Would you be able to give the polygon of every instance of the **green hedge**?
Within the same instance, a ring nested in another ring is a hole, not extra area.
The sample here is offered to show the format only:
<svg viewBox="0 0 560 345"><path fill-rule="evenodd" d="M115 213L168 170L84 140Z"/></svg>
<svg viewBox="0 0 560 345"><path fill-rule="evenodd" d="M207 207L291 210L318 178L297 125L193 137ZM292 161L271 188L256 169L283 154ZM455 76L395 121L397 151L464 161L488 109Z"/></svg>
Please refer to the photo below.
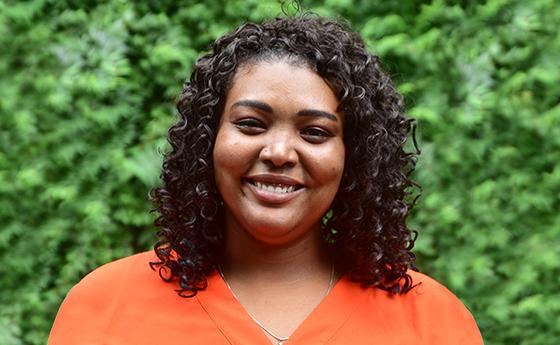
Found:
<svg viewBox="0 0 560 345"><path fill-rule="evenodd" d="M273 17L281 13L278 1L246 0L215 2L171 1L10 0L0 2L0 282L0 345L44 344L59 304L70 287L95 266L150 247L155 240L147 195L149 188L157 183L167 127L174 121L173 101L199 52L204 51L213 39L244 21ZM306 7L320 14L347 18L367 41L371 50L380 55L407 99L409 113L419 121L419 140L423 151L415 177L425 189L410 222L420 233L416 251L421 269L443 282L465 302L477 319L487 344L554 345L560 338L560 215L560 40L556 30L560 19L560 7L552 0L514 1L369 1L329 0L322 2L304 2Z"/></svg>

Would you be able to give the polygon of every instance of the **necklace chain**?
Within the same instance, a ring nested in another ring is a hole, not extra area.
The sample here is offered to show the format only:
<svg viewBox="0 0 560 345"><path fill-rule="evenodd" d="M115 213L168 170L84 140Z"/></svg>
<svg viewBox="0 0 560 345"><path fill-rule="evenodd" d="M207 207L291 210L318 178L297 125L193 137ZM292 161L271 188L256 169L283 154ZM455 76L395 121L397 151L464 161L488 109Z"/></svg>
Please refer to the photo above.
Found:
<svg viewBox="0 0 560 345"><path fill-rule="evenodd" d="M263 330L278 342L278 345L282 345L285 341L289 340L290 336L286 337L281 337L276 335L271 331L269 330L250 313L247 310L247 313L256 324ZM239 299L235 292L225 277L220 264L217 267L220 275L226 284L226 285L235 298L239 301ZM331 272L328 286L323 297L323 298L328 295L332 288L334 279L334 263L331 267Z"/></svg>

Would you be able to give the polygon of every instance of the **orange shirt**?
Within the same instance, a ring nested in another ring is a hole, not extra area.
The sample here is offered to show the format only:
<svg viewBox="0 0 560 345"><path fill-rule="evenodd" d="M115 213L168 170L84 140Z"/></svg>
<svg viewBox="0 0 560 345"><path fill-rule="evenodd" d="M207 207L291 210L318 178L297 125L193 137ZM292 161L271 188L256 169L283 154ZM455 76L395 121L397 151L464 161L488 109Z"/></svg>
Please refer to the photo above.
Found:
<svg viewBox="0 0 560 345"><path fill-rule="evenodd" d="M163 282L156 273L149 268L148 262L154 259L154 252L146 252L122 259L100 267L87 276L69 292L58 313L48 341L48 345L210 344L247 344L270 345L270 342L229 290L219 274L215 272L208 277L208 287L193 298L182 298L176 294L176 284ZM457 298L444 287L427 276L414 272L410 272L415 284L423 282L407 294L394 296L375 288L363 288L343 277L292 335L285 345L306 344L374 344L385 345L418 344L441 345L482 345L482 339L472 316Z"/></svg>

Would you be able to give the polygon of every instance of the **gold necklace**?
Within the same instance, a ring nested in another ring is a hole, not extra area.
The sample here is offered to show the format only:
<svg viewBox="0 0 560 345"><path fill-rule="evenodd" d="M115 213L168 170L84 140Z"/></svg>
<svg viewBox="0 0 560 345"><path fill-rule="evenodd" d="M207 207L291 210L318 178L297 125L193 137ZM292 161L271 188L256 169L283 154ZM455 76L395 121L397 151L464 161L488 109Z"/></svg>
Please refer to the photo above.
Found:
<svg viewBox="0 0 560 345"><path fill-rule="evenodd" d="M247 313L254 322L264 331L269 335L276 340L278 345L282 345L285 341L289 340L290 336L286 337L281 337L276 335L271 331L269 330L250 313L247 310ZM235 292L226 279L220 265L217 266L220 275L224 281L226 285L235 298L239 301L239 299ZM324 295L323 298L331 291L334 279L334 263L331 267L331 272L328 286Z"/></svg>

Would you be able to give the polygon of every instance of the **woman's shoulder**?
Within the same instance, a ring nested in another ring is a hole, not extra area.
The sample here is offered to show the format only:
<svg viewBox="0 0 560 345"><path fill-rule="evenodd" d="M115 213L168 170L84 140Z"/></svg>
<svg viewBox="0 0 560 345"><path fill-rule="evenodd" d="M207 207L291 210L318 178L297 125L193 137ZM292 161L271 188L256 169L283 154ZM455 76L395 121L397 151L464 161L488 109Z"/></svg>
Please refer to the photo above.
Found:
<svg viewBox="0 0 560 345"><path fill-rule="evenodd" d="M131 274L144 276L151 273L152 276L154 271L150 269L149 263L157 259L154 253L155 252L148 251L121 258L104 264L96 268L82 278L80 282L74 287L93 288L106 285L112 285L126 276Z"/></svg>
<svg viewBox="0 0 560 345"><path fill-rule="evenodd" d="M417 287L422 286L425 288L416 290L428 290L428 292L437 293L446 295L447 294L452 294L450 290L444 285L438 281L434 278L424 273L418 271L408 270L407 273L412 279L413 285L416 287L410 291L414 291Z"/></svg>
<svg viewBox="0 0 560 345"><path fill-rule="evenodd" d="M423 324L430 339L432 339L432 343L439 343L436 339L444 342L452 338L456 344L482 344L482 339L474 318L472 314L459 298L445 286L433 278L425 274L413 271L409 272L415 286L413 289L404 295L404 299L411 305L408 307L409 315L413 315L416 320Z"/></svg>
<svg viewBox="0 0 560 345"><path fill-rule="evenodd" d="M150 312L158 308L163 311L158 315L165 314L174 315L173 311L179 303L189 311L197 306L187 299L183 299L176 294L174 284L166 283L150 267L150 262L156 259L154 252L144 252L113 261L97 268L87 275L68 292L57 314L49 339L49 344L102 343L113 334L122 334L121 328L126 331L131 319L137 324L152 322L154 317L159 317Z"/></svg>
<svg viewBox="0 0 560 345"><path fill-rule="evenodd" d="M100 266L89 273L80 280L69 292L65 300L78 300L82 303L89 300L95 303L106 303L114 299L135 297L140 298L145 298L146 296L171 294L172 296L176 296L174 284L165 282L160 278L157 272L150 267L150 262L158 261L153 251L148 251L118 259Z"/></svg>
<svg viewBox="0 0 560 345"><path fill-rule="evenodd" d="M384 290L376 288L362 289L362 291L368 295L370 303L373 307L381 305L388 309L394 309L403 311L414 309L421 311L426 311L425 315L414 313L418 316L431 316L435 310L458 311L460 314L467 315L472 318L470 313L458 297L454 294L446 287L435 279L425 274L415 271L409 270L407 273L410 279L409 283L413 287L406 292L398 294L394 294ZM358 285L352 284L354 290L358 291Z"/></svg>
<svg viewBox="0 0 560 345"><path fill-rule="evenodd" d="M428 303L434 307L440 307L445 308L454 307L459 309L463 309L468 312L466 308L456 295L449 290L446 286L426 274L410 270L408 273L412 279L412 283L414 288L405 294L414 299Z"/></svg>
<svg viewBox="0 0 560 345"><path fill-rule="evenodd" d="M434 279L422 273L412 271L408 272L414 287L406 293L398 294L392 294L387 291L376 288L367 288L358 284L351 284L345 281L349 293L345 294L345 299L341 300L339 304L355 304L356 308L345 330L341 332L340 337L361 337L372 340L372 335L376 342L383 343L389 341L396 343L409 343L439 345L482 345L482 339L474 318L469 311L457 297L443 285ZM376 329L373 336L371 329Z"/></svg>

